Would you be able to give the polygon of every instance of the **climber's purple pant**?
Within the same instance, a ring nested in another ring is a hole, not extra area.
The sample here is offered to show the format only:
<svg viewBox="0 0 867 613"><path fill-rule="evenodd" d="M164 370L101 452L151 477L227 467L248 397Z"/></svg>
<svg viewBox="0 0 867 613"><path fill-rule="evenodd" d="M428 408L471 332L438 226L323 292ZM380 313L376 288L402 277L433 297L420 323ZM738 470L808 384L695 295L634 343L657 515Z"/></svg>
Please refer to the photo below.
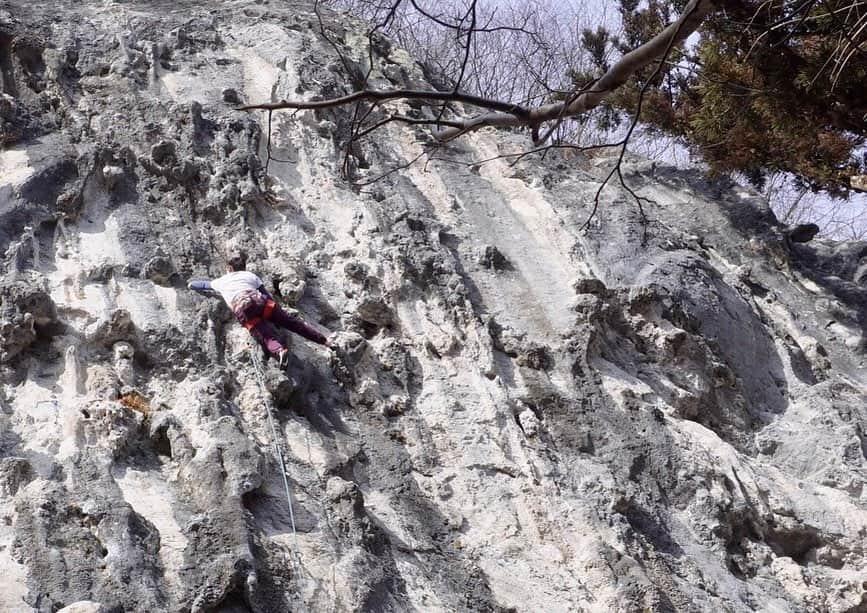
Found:
<svg viewBox="0 0 867 613"><path fill-rule="evenodd" d="M298 334L311 341L325 345L326 337L297 317L286 312L276 303L268 320L264 318L265 307L268 300L260 291L247 291L234 299L232 307L234 314L241 324L246 326L248 322L256 321L255 325L249 328L251 334L271 355L276 356L284 349L284 345L279 341L275 326L287 329Z"/></svg>

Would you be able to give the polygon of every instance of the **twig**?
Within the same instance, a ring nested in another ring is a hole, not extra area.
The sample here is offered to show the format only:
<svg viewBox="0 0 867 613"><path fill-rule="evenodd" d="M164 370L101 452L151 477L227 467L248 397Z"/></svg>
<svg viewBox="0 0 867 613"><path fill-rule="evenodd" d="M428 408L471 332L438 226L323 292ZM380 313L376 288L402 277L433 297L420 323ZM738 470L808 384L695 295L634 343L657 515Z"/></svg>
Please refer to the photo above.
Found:
<svg viewBox="0 0 867 613"><path fill-rule="evenodd" d="M621 142L621 148L615 165L600 185L595 194L591 212L581 229L585 230L589 228L591 222L598 210L600 195L612 177L616 173L621 185L635 199L641 215L644 228L642 242L646 245L647 233L647 218L643 210L642 199L651 202L649 199L639 197L624 181L621 168L625 154L627 144L633 133L639 120L645 94L649 86L660 73L680 33L680 28L671 33L671 37L653 73L643 84L639 94L635 113L626 134ZM685 13L680 21L681 25L687 21L691 13ZM694 4L690 11L696 11L699 4Z"/></svg>

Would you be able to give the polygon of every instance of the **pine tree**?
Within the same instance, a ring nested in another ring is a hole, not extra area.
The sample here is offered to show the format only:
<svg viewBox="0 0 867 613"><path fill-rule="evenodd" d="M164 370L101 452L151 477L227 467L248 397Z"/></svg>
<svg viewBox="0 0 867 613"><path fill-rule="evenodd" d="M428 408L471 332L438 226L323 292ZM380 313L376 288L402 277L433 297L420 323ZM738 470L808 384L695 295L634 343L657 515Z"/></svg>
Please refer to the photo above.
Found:
<svg viewBox="0 0 867 613"><path fill-rule="evenodd" d="M863 152L867 120L867 3L849 0L727 1L703 24L698 40L673 53L651 83L646 82L656 71L654 64L636 73L629 83L609 97L603 120L614 124L633 111L644 88L640 121L651 130L681 137L709 166L713 173L739 171L760 188L768 174L780 171L793 173L805 186L840 196L849 193L851 177L866 174L867 156ZM602 71L610 48L628 49L662 29L683 7L683 2L621 0L622 36L616 37L603 30L585 32L581 42ZM577 74L572 79L580 86L589 76Z"/></svg>

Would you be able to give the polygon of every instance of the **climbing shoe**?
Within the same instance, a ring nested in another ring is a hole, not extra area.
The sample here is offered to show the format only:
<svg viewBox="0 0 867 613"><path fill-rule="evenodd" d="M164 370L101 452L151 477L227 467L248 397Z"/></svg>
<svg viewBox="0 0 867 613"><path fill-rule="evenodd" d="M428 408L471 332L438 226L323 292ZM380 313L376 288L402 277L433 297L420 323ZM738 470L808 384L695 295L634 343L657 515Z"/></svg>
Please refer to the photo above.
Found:
<svg viewBox="0 0 867 613"><path fill-rule="evenodd" d="M289 361L290 353L288 349L283 349L278 355L278 363L280 369L284 370L289 366Z"/></svg>

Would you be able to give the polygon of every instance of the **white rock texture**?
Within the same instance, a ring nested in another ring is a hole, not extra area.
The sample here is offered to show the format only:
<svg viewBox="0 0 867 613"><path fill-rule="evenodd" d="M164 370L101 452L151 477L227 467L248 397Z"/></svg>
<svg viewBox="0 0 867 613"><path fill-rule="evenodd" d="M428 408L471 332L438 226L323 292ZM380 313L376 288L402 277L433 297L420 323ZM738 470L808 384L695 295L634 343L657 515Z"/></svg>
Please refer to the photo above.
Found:
<svg viewBox="0 0 867 613"><path fill-rule="evenodd" d="M392 125L343 156L353 108L274 116L266 177L266 114L234 111L238 102L341 95L369 65L361 25L327 12L325 23L347 62L323 39L310 2L16 2L0 11L0 70L3 91L0 181L0 611L775 611L867 612L867 344L867 243L792 242L759 198L741 188L631 158L626 179L646 199L647 225L630 196L616 185L606 190L594 225L580 231L611 160L574 155L472 164L527 146L520 134L476 133L439 149L439 161L401 169L365 186L358 186L413 159L434 143L426 129ZM249 338L222 304L185 290L187 278L217 276L231 247L249 250L252 268L311 323L334 334L338 357L296 338L288 376L267 365L267 399L256 384ZM376 39L372 85L427 87L423 71L403 51ZM271 399L294 498L296 541L265 417ZM432 112L413 104L394 103L402 113L424 118Z"/></svg>

